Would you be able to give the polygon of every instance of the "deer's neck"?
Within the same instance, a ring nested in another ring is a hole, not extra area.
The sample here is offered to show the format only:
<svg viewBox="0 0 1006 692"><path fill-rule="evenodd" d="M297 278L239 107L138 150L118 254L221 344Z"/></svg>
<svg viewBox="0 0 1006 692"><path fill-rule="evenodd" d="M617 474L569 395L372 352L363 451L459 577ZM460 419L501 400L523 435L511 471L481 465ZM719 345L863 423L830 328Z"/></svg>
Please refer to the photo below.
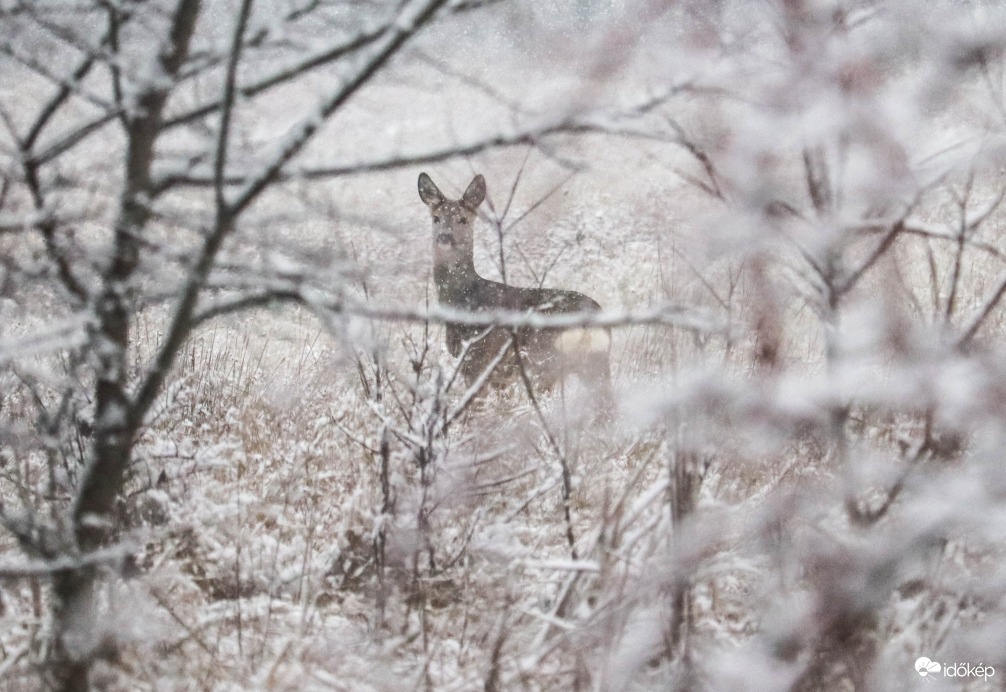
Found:
<svg viewBox="0 0 1006 692"><path fill-rule="evenodd" d="M438 293L438 300L443 304L460 306L466 304L471 299L473 285L485 280L476 273L472 259L449 265L445 264L435 264L434 269L434 278Z"/></svg>

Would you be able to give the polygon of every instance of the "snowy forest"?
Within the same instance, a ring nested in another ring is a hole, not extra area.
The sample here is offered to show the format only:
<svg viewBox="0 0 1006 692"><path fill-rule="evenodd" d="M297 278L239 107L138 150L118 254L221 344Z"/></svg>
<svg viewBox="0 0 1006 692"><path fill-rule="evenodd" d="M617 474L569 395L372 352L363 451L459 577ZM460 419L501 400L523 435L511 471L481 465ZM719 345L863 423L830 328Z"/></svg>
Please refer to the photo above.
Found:
<svg viewBox="0 0 1006 692"><path fill-rule="evenodd" d="M1003 690L1006 670L1006 194L1006 5L985 0L0 0L0 688L11 692L321 690L793 691ZM465 249L488 296L551 296L552 303L447 302L442 258ZM531 357L576 357L567 344L589 342L605 374L603 389L581 372Z"/></svg>

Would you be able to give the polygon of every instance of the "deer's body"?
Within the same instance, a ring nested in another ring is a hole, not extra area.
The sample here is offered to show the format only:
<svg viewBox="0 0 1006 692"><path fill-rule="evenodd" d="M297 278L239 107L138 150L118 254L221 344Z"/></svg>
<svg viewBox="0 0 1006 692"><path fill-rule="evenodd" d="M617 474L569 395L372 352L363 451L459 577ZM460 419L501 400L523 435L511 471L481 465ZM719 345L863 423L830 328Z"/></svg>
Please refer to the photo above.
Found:
<svg viewBox="0 0 1006 692"><path fill-rule="evenodd" d="M504 311L561 314L599 311L601 305L587 296L574 291L544 288L520 288L483 278L475 271L473 259L473 228L477 208L485 198L485 182L481 175L475 176L460 201L447 200L424 172L419 178L419 195L430 209L433 220L434 277L439 304L468 312ZM466 382L471 384L487 369L512 339L520 350L520 362L512 347L488 379L497 386L517 378L521 361L540 386L548 390L568 374L576 374L599 398L610 399L609 334L605 329L511 329L448 323L446 331L447 350L455 357L463 354L461 369Z"/></svg>

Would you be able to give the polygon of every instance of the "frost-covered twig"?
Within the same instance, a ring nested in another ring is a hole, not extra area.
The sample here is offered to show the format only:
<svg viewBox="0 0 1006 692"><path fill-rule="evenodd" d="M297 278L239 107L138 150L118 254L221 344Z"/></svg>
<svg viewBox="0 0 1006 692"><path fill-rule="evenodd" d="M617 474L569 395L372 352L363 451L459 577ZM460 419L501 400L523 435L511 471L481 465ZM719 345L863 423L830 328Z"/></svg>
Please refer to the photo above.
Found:
<svg viewBox="0 0 1006 692"><path fill-rule="evenodd" d="M50 577L58 573L73 571L102 566L119 566L136 552L138 546L127 544L121 544L116 546L103 548L78 556L60 556L45 560L34 560L15 562L0 563L0 579L12 580L39 577Z"/></svg>
<svg viewBox="0 0 1006 692"><path fill-rule="evenodd" d="M49 324L44 328L19 338L0 341L0 366L32 355L50 353L60 350L78 347L87 341L87 330L94 326L93 315L81 312L62 321Z"/></svg>
<svg viewBox="0 0 1006 692"><path fill-rule="evenodd" d="M478 395L503 359L514 344L514 340L511 336L482 372L463 394L459 402L451 409L445 412L441 427L445 431L470 405ZM483 338L486 334L482 334L464 344L464 348L458 359L458 365L445 386L445 391L448 391L451 385L462 368L466 355L479 339Z"/></svg>
<svg viewBox="0 0 1006 692"><path fill-rule="evenodd" d="M373 308L351 305L336 304L332 306L352 315L382 321L443 324L454 323L469 326L495 326L513 329L527 328L536 330L599 327L615 328L637 325L658 324L712 334L724 332L724 328L718 321L703 316L690 308L665 305L639 310L602 310L598 311L548 314L504 310L466 311L443 306L435 306L426 310L389 309ZM326 307L322 301L319 306Z"/></svg>

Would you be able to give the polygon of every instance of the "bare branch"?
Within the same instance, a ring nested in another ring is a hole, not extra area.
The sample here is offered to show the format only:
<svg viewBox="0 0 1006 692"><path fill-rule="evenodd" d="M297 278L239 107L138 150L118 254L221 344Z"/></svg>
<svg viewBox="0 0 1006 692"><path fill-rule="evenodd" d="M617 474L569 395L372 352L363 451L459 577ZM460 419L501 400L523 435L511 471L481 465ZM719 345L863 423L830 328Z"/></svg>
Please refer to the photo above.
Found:
<svg viewBox="0 0 1006 692"><path fill-rule="evenodd" d="M887 252L904 229L904 220L899 220L891 226L868 257L838 285L835 288L836 295L840 296L850 291L867 271Z"/></svg>
<svg viewBox="0 0 1006 692"><path fill-rule="evenodd" d="M252 0L243 0L235 27L230 50L225 78L221 118L216 149L214 168L214 189L218 220L227 213L223 182L229 143L229 132L234 101L237 66L241 55L242 43L251 9Z"/></svg>
<svg viewBox="0 0 1006 692"><path fill-rule="evenodd" d="M531 126L513 132L493 135L465 144L451 145L425 152L390 156L382 159L349 163L344 165L315 167L308 166L275 172L270 179L275 182L294 180L318 180L373 173L442 162L448 160L475 156L485 151L521 146L541 146L541 141L557 135L592 134L612 134L611 129L596 123L563 117L548 124ZM176 174L163 177L156 185L159 192L174 186L206 187L213 184L212 176L204 174ZM234 186L249 184L249 176L236 174L225 177L225 184ZM634 134L619 132L629 137Z"/></svg>
<svg viewBox="0 0 1006 692"><path fill-rule="evenodd" d="M987 319L1000 302L1006 292L1006 276L1004 276L982 307L963 330L955 345L958 350L966 350L968 346Z"/></svg>
<svg viewBox="0 0 1006 692"><path fill-rule="evenodd" d="M310 141L324 122L376 73L383 64L422 26L428 21L447 0L413 0L405 5L392 23L386 26L379 39L374 42L373 52L365 58L361 58L361 63L325 101L315 115L305 120L292 132L273 159L262 171L245 182L244 187L230 206L230 215L236 217L256 199L267 186L276 180L283 169Z"/></svg>
<svg viewBox="0 0 1006 692"><path fill-rule="evenodd" d="M54 71L47 65L31 56L24 55L8 44L0 44L0 53L6 56L56 85L61 90L65 90L97 107L106 113L115 111L115 105L97 95L85 90L79 80L75 77L67 78Z"/></svg>
<svg viewBox="0 0 1006 692"><path fill-rule="evenodd" d="M386 27L381 25L378 29L361 32L348 41L305 58L293 65L280 70L251 84L239 88L238 93L244 98L250 98L263 93L274 87L282 85L317 68L338 60L374 42L385 33ZM164 129L171 129L214 113L223 107L225 99L219 99L165 120Z"/></svg>

